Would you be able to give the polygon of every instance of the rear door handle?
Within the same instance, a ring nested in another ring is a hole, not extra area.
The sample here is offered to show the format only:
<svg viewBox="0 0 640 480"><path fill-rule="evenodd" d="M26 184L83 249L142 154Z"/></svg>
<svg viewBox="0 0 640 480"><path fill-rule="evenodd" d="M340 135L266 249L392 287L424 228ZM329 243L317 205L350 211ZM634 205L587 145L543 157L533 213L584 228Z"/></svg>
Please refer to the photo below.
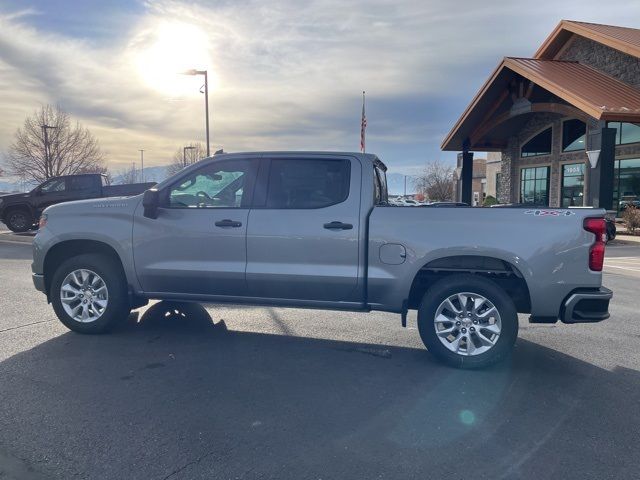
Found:
<svg viewBox="0 0 640 480"><path fill-rule="evenodd" d="M352 224L345 223L337 221L331 221L333 222L323 224L325 229L336 230L349 230L353 228Z"/></svg>
<svg viewBox="0 0 640 480"><path fill-rule="evenodd" d="M238 221L234 221L229 219L225 219L220 221L215 222L215 226L220 227L228 227L237 228L242 226L242 223Z"/></svg>

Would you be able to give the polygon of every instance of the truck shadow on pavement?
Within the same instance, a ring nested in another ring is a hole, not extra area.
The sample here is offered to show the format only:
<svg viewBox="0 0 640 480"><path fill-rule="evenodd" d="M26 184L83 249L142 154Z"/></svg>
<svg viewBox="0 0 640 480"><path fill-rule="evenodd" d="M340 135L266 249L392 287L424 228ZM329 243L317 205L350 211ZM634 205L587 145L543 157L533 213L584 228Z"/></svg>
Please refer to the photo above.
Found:
<svg viewBox="0 0 640 480"><path fill-rule="evenodd" d="M384 346L389 355L370 355L381 346L289 336L229 331L222 320L215 321L199 304L187 307L161 302L108 336L83 336L68 332L0 363L0 449L27 460L31 468L52 477L109 478L450 478L633 478L636 473L640 426L637 410L640 391L640 372L619 368L609 371L525 340L519 340L512 359L493 368L479 371L462 371L439 365L425 350Z"/></svg>

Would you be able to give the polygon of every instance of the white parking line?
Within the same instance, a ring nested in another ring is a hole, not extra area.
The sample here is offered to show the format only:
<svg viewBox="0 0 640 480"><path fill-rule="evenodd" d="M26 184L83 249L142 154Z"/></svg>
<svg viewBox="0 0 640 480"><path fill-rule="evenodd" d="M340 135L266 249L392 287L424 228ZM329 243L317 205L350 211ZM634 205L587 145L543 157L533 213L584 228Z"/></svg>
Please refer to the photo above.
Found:
<svg viewBox="0 0 640 480"><path fill-rule="evenodd" d="M605 267L614 268L631 271L640 273L640 268L624 267L625 266L610 265L606 264Z"/></svg>

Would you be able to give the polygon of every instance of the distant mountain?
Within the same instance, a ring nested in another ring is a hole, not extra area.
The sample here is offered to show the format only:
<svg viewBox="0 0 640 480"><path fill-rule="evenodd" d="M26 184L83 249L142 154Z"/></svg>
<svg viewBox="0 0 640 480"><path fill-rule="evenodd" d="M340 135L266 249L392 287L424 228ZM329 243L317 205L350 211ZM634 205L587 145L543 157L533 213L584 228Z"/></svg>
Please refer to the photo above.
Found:
<svg viewBox="0 0 640 480"><path fill-rule="evenodd" d="M27 191L31 190L35 186L33 185L24 183L15 178L9 177L4 177L0 182L0 194L15 193Z"/></svg>
<svg viewBox="0 0 640 480"><path fill-rule="evenodd" d="M167 178L167 166L157 166L153 167L144 167L144 182L160 182ZM123 183L123 174L116 172L112 174L112 182L114 185ZM137 172L138 177L137 182L141 182L143 177L140 175L140 171Z"/></svg>

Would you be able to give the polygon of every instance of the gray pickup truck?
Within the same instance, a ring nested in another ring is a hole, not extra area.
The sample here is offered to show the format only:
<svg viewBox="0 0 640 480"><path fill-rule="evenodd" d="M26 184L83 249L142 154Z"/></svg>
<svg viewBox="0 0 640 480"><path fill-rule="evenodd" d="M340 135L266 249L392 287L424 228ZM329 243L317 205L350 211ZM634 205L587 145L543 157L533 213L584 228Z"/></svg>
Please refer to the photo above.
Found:
<svg viewBox="0 0 640 480"><path fill-rule="evenodd" d="M428 350L447 363L461 367L481 367L502 359L512 348L518 334L518 312L530 314L530 323L569 323L596 322L606 319L612 292L601 285L605 243L603 209L553 209L390 206L387 200L385 165L371 154L312 152L265 152L218 155L198 162L137 197L78 201L46 208L34 243L33 280L36 288L46 294L61 322L80 333L103 333L151 299L181 301L286 306L369 312L373 310L399 313L404 325L408 309L417 309L419 333Z"/></svg>

